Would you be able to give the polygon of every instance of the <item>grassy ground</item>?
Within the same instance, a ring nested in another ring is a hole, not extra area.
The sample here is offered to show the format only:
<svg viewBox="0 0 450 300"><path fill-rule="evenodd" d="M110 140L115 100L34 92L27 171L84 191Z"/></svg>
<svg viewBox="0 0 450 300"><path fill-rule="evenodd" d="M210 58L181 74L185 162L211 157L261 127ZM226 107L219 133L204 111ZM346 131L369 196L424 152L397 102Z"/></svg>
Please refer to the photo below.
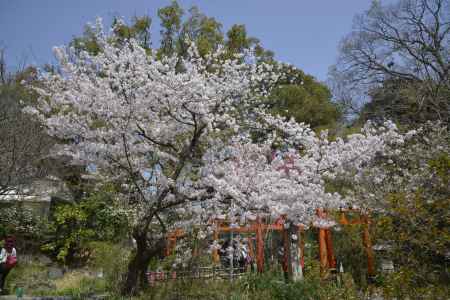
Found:
<svg viewBox="0 0 450 300"><path fill-rule="evenodd" d="M250 273L237 280L232 281L226 280L201 280L197 279L187 280L179 280L171 282L157 283L154 287L150 287L139 296L133 299L170 299L174 300L195 299L225 299L248 300L285 299L359 299L352 280L347 276L342 280L342 284L338 285L335 281L321 281L318 275L317 266L313 266L305 280L300 282L286 284L280 271L271 271L262 275ZM86 270L79 270L67 272L60 279L48 279L48 267L36 262L25 262L13 269L7 279L7 287L12 295L18 287L22 287L26 295L35 296L71 296L77 299L84 299L93 294L109 294L108 299L124 299L116 295L108 276L102 278L92 275Z"/></svg>
<svg viewBox="0 0 450 300"><path fill-rule="evenodd" d="M6 280L6 289L10 294L14 294L17 288L21 287L26 295L35 296L73 296L82 299L85 295L101 293L105 293L106 289L106 280L102 278L98 278L85 270L78 270L66 272L62 277L55 279L50 279L48 275L48 269L45 265L35 262L31 263L21 263L11 271Z"/></svg>
<svg viewBox="0 0 450 300"><path fill-rule="evenodd" d="M74 270L64 273L62 277L55 279L50 279L48 275L48 267L37 260L21 261L17 267L13 269L7 279L7 287L11 294L15 294L16 288L21 287L27 296L70 296L74 299L87 299L92 295L107 295L107 299L117 300L121 299L146 300L192 300L196 299L233 300L291 300L312 299L316 300L354 299L434 299L443 300L450 299L450 288L445 286L435 287L410 287L403 284L405 276L400 273L394 273L380 279L376 287L372 286L363 287L357 283L350 273L344 273L340 277L324 280L320 278L319 266L317 260L308 260L305 271L305 277L302 281L286 283L279 266L263 274L247 273L241 278L233 281L197 279L160 282L144 291L139 296L131 298L124 298L118 295L120 284L120 276L123 272L123 262L109 261L112 256L102 252L102 261L95 264L90 269ZM99 278L93 270L101 268L104 270L104 276ZM383 295L383 298L375 298L376 294Z"/></svg>

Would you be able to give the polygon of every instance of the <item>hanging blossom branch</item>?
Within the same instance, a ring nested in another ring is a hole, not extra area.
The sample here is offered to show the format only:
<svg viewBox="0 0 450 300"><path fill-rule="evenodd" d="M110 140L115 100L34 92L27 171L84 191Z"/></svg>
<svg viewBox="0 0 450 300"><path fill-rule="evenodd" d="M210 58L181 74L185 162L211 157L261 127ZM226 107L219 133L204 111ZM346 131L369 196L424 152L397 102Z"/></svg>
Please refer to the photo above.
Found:
<svg viewBox="0 0 450 300"><path fill-rule="evenodd" d="M402 145L410 134L401 135L393 123L387 122L382 127L375 127L369 123L362 129L361 133L349 135L346 139L338 138L333 141L329 140L327 130L318 135L307 125L289 121L260 112L260 123L254 125L266 131L272 130L263 144L254 144L248 138L246 142L239 141L226 147L220 144L206 154L209 164L203 169L206 174L205 184L213 186L218 200L230 196L240 208L236 213L241 216L248 216L261 211L275 216L286 215L291 221L308 226L313 222L320 223L315 217L318 208L336 209L357 203L356 199L337 193L326 192L326 181L335 179L339 177L346 178L362 173L377 156L384 156L395 150L396 146ZM274 143L286 151L275 154L273 148ZM215 207L217 213L225 207ZM332 226L322 222L319 226Z"/></svg>

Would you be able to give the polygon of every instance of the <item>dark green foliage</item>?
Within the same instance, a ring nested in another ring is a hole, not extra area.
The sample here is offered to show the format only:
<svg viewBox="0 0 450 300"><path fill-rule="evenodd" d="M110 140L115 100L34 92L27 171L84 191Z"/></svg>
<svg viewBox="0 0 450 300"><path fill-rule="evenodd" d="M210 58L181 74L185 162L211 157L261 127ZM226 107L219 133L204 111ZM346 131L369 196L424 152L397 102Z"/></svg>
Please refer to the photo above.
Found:
<svg viewBox="0 0 450 300"><path fill-rule="evenodd" d="M337 107L331 100L331 96L326 86L310 79L305 81L304 85L286 85L276 88L272 93L270 97L271 112L285 117L289 119L294 118L298 123L303 122L311 125L312 128L325 127L331 127L339 120L340 113Z"/></svg>
<svg viewBox="0 0 450 300"><path fill-rule="evenodd" d="M310 125L314 129L332 128L340 119L342 115L338 105L332 101L332 96L330 91L326 85L317 81L313 76L305 74L302 70L292 66L287 65L281 67L279 71L282 77L278 80L277 86L272 92L267 102L267 107L271 113L280 115L288 119L293 118L298 122L303 122Z"/></svg>
<svg viewBox="0 0 450 300"><path fill-rule="evenodd" d="M403 125L411 125L424 123L429 120L436 121L448 122L449 116L449 100L450 93L444 86L438 91L431 92L426 90L426 86L420 82L414 82L398 79L387 79L381 86L374 88L369 92L370 100L362 109L359 118L360 123L364 123L368 120L379 121L389 119Z"/></svg>
<svg viewBox="0 0 450 300"><path fill-rule="evenodd" d="M278 272L269 272L262 274L249 274L240 284L252 294L257 294L261 295L264 290L269 295L270 299L311 299L309 298L319 299L320 289L321 288L320 279L317 275L315 276L308 277L307 282L291 283L286 283L282 273Z"/></svg>

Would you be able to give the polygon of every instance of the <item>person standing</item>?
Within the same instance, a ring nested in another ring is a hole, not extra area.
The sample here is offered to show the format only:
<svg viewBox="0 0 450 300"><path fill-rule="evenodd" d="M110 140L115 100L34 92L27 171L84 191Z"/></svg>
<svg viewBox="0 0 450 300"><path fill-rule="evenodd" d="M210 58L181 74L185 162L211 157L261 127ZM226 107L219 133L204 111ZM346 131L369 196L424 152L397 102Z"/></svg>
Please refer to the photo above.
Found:
<svg viewBox="0 0 450 300"><path fill-rule="evenodd" d="M9 236L5 239L4 246L1 250L0 255L0 293L3 293L4 289L5 280L12 267L13 269L17 262L17 255L15 247L14 249L15 242L13 237Z"/></svg>

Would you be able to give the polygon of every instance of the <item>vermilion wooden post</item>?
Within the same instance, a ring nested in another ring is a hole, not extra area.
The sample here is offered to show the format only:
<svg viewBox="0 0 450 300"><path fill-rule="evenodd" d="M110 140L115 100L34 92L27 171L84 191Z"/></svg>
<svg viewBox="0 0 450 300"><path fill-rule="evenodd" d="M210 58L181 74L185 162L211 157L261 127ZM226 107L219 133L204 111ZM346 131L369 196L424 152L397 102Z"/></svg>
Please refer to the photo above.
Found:
<svg viewBox="0 0 450 300"><path fill-rule="evenodd" d="M263 273L264 269L264 249L263 230L260 216L257 217L256 230L256 245L257 251L256 256L257 254L257 269L258 273Z"/></svg>
<svg viewBox="0 0 450 300"><path fill-rule="evenodd" d="M323 274L324 275L328 268L328 259L326 245L326 236L325 229L321 228L319 228L319 244L320 262L320 266L321 274Z"/></svg>
<svg viewBox="0 0 450 300"><path fill-rule="evenodd" d="M344 225L348 225L350 224L344 212L345 211L341 211L340 221L339 219L340 224Z"/></svg>
<svg viewBox="0 0 450 300"><path fill-rule="evenodd" d="M167 234L166 240L166 244L165 253L164 251L165 256L169 256L172 255L176 247L178 237L179 238L185 236L185 234L183 230L181 229L177 229Z"/></svg>
<svg viewBox="0 0 450 300"><path fill-rule="evenodd" d="M319 250L320 266L321 276L325 276L327 270L329 265L328 260L327 250L326 235L326 229L322 228L319 228L319 238L318 236L319 242ZM317 215L320 219L325 217L325 215L322 209L317 209Z"/></svg>
<svg viewBox="0 0 450 300"><path fill-rule="evenodd" d="M363 222L364 226L363 232L362 234L363 242L366 252L367 258L368 274L369 276L373 276L375 275L374 256L372 245L370 237L369 228L370 221L368 216L366 215L361 215L361 218Z"/></svg>
<svg viewBox="0 0 450 300"><path fill-rule="evenodd" d="M334 254L333 247L331 230L330 229L326 229L325 232L326 237L327 255L328 263L330 268L332 269L336 269L336 260Z"/></svg>

